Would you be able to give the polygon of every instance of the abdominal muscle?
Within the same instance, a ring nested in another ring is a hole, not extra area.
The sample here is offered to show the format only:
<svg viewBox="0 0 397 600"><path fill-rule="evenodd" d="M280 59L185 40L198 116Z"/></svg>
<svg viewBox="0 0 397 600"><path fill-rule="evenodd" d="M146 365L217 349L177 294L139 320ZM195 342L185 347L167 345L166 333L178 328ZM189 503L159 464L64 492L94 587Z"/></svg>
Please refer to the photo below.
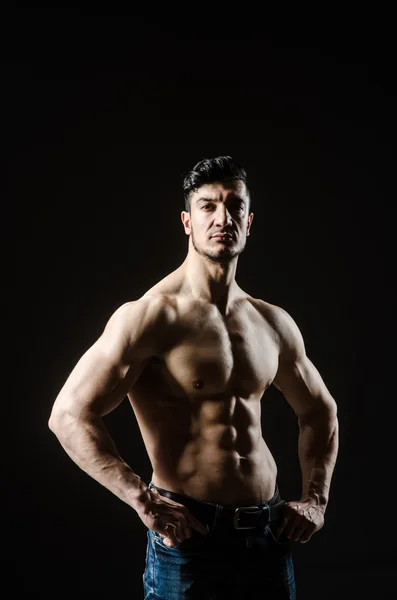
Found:
<svg viewBox="0 0 397 600"><path fill-rule="evenodd" d="M130 397L153 469L152 481L158 487L213 503L228 505L249 505L268 500L274 495L277 475L276 463L262 436L260 421L260 399L234 399L214 401L185 402L175 398L175 405L170 398L166 403L155 401L151 411L141 397L135 395Z"/></svg>

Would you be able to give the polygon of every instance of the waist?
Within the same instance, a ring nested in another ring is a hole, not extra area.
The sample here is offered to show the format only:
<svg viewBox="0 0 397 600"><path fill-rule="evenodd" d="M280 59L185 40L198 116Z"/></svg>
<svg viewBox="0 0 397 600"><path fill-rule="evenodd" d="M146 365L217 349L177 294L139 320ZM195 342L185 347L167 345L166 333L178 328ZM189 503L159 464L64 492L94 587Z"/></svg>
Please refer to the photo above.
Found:
<svg viewBox="0 0 397 600"><path fill-rule="evenodd" d="M274 492L277 479L277 466L263 438L259 442L257 451L250 454L241 454L233 450L228 450L204 446L187 446L182 453L175 452L172 444L167 445L174 451L165 453L163 448L161 454L151 453L151 460L153 468L152 477L152 483L161 489L174 490L210 503L236 505L255 504L263 499L268 499Z"/></svg>
<svg viewBox="0 0 397 600"><path fill-rule="evenodd" d="M257 504L244 505L228 504L217 504L203 501L194 497L174 492L161 488L150 482L148 487L157 489L159 494L185 506L191 513L196 518L206 525L208 529L223 528L237 530L244 530L261 528L274 521L278 520L282 515L283 508L285 503L280 494L277 484L276 483L275 492L271 499Z"/></svg>

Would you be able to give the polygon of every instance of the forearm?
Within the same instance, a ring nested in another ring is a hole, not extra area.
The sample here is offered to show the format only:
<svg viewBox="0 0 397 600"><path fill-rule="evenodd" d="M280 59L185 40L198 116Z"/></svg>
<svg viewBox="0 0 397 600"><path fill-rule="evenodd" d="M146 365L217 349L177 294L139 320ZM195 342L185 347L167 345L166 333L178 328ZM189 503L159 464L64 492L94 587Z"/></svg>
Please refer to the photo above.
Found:
<svg viewBox="0 0 397 600"><path fill-rule="evenodd" d="M327 410L299 420L299 458L302 475L302 499L310 498L315 500L316 504L325 509L328 503L331 480L337 458L338 448L338 423L336 411Z"/></svg>
<svg viewBox="0 0 397 600"><path fill-rule="evenodd" d="M134 472L120 456L114 443L100 416L93 414L80 418L64 413L52 418L49 423L50 429L54 432L65 451L76 464L89 475L123 501L135 509L139 507L143 500L147 486Z"/></svg>

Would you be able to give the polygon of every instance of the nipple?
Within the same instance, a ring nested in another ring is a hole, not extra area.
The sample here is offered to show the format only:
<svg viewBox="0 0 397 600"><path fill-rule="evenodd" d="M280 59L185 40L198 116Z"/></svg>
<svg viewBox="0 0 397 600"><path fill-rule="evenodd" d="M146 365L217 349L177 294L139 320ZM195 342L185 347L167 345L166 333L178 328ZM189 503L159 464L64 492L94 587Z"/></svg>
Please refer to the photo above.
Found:
<svg viewBox="0 0 397 600"><path fill-rule="evenodd" d="M204 382L202 380L198 379L193 382L193 386L195 389L199 389L203 388L204 384Z"/></svg>

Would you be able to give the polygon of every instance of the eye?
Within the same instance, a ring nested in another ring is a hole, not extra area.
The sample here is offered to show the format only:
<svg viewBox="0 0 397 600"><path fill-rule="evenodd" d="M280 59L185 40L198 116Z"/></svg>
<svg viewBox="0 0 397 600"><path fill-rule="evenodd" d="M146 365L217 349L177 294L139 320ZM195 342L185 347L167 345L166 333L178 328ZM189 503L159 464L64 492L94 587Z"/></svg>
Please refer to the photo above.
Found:
<svg viewBox="0 0 397 600"><path fill-rule="evenodd" d="M230 206L229 210L234 211L244 211L244 205L235 204ZM213 207L213 205L209 204L204 204L206 205L202 205L201 208L202 209L206 210L207 209L212 209Z"/></svg>

